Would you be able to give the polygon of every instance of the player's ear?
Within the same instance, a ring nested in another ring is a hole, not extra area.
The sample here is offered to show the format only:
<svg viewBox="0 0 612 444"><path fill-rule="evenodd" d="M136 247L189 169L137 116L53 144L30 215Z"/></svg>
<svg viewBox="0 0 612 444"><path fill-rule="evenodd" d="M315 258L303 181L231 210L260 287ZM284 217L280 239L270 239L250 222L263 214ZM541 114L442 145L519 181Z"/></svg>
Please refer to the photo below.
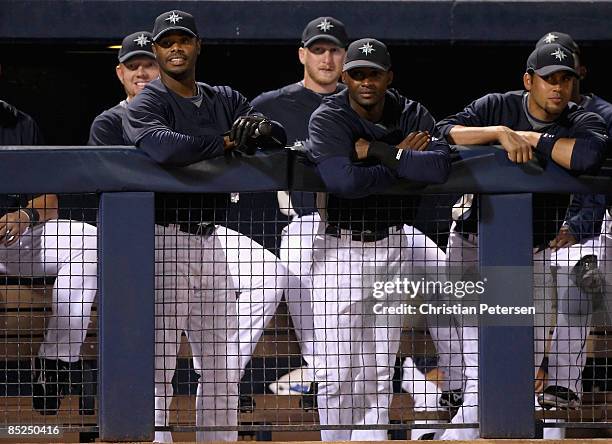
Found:
<svg viewBox="0 0 612 444"><path fill-rule="evenodd" d="M584 80L587 74L587 70L586 66L582 65L580 65L578 70L579 78L580 80Z"/></svg>
<svg viewBox="0 0 612 444"><path fill-rule="evenodd" d="M387 87L389 87L392 83L394 78L394 74L392 70L388 71L388 76Z"/></svg>
<svg viewBox="0 0 612 444"><path fill-rule="evenodd" d="M341 81L345 84L347 84L348 73L347 71L343 71L341 75Z"/></svg>
<svg viewBox="0 0 612 444"><path fill-rule="evenodd" d="M529 91L531 90L532 82L532 75L528 73L525 73L523 77L524 86L525 90Z"/></svg>
<svg viewBox="0 0 612 444"><path fill-rule="evenodd" d="M201 40L198 38L196 38L196 44L197 50L197 54L200 55L202 44L201 45Z"/></svg>
<svg viewBox="0 0 612 444"><path fill-rule="evenodd" d="M302 64L304 65L305 64L306 50L304 47L299 47L298 52L298 56L301 63Z"/></svg>
<svg viewBox="0 0 612 444"><path fill-rule="evenodd" d="M123 70L123 66L122 64L118 64L116 67L116 74L120 82L123 84L124 73Z"/></svg>

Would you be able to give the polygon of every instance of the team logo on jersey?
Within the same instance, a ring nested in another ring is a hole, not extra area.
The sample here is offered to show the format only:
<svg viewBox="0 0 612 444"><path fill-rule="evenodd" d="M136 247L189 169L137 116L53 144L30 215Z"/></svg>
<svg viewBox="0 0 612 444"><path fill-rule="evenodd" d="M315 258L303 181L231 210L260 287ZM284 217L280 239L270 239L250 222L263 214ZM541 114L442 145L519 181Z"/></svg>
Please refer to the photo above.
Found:
<svg viewBox="0 0 612 444"><path fill-rule="evenodd" d="M148 37L143 34L141 34L133 41L141 47L143 47L150 43Z"/></svg>
<svg viewBox="0 0 612 444"><path fill-rule="evenodd" d="M330 29L334 27L334 25L326 18L325 18L317 25L317 29L318 28L323 32L328 32Z"/></svg>
<svg viewBox="0 0 612 444"><path fill-rule="evenodd" d="M175 25L177 23L182 19L183 19L183 17L177 14L176 11L173 11L171 15L167 18L165 20L170 22Z"/></svg>
<svg viewBox="0 0 612 444"><path fill-rule="evenodd" d="M565 52L560 49L557 49L556 51L550 54L551 55L558 59L559 61L563 61L567 56Z"/></svg>
<svg viewBox="0 0 612 444"><path fill-rule="evenodd" d="M544 39L544 42L548 44L554 43L558 38L558 36L552 33L550 33L546 35Z"/></svg>
<svg viewBox="0 0 612 444"><path fill-rule="evenodd" d="M358 48L358 49L362 51L362 53L366 55L366 56L373 52L375 52L375 50L371 44L369 43L371 42L366 42L365 44Z"/></svg>

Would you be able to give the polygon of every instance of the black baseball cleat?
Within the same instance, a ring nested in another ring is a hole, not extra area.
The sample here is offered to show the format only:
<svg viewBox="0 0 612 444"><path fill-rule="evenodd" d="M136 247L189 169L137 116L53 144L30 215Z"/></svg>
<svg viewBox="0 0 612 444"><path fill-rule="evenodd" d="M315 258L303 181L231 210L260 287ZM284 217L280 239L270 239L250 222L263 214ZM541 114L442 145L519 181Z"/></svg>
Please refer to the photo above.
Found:
<svg viewBox="0 0 612 444"><path fill-rule="evenodd" d="M43 358L35 358L34 362L33 391L33 408L43 415L56 415L60 407L61 400L69 391L69 379L70 364L62 361Z"/></svg>
<svg viewBox="0 0 612 444"><path fill-rule="evenodd" d="M549 386L542 393L538 395L538 403L545 409L550 409L554 408L568 410L574 410L579 408L580 404L580 400L575 392L568 388L560 386Z"/></svg>
<svg viewBox="0 0 612 444"><path fill-rule="evenodd" d="M456 390L443 391L440 397L439 401L439 405L444 408L448 409L451 417L455 415L458 409L462 406L463 402L463 391L460 389L454 389Z"/></svg>
<svg viewBox="0 0 612 444"><path fill-rule="evenodd" d="M256 405L255 401L251 395L245 395L247 394L243 395L240 395L239 400L239 411L242 413L251 413L255 410Z"/></svg>
<svg viewBox="0 0 612 444"><path fill-rule="evenodd" d="M435 432L431 432L425 434L418 438L420 439L417 440L434 440L435 434Z"/></svg>
<svg viewBox="0 0 612 444"><path fill-rule="evenodd" d="M317 397L318 387L316 382L312 382L308 391L308 392L302 394L300 401L301 408L306 411L312 411L317 409Z"/></svg>

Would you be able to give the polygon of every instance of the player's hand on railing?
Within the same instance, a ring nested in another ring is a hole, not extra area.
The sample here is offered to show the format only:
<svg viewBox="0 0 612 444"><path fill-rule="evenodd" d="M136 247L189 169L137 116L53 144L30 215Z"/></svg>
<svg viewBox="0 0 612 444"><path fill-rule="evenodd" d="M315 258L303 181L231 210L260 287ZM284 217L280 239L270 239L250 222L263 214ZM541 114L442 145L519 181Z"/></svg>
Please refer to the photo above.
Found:
<svg viewBox="0 0 612 444"><path fill-rule="evenodd" d="M525 163L532 159L533 155L533 147L527 138L512 130L506 127L500 127L498 140L501 145L507 152L508 157L512 162L519 163Z"/></svg>

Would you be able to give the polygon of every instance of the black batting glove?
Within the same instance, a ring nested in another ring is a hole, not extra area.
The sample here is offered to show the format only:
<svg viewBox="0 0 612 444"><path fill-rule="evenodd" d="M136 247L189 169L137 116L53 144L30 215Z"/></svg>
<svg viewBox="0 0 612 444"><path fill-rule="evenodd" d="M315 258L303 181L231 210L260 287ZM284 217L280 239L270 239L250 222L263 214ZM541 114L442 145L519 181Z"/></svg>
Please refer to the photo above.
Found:
<svg viewBox="0 0 612 444"><path fill-rule="evenodd" d="M230 141L233 141L237 147L246 146L249 140L257 137L256 131L261 123L267 120L262 116L257 116L253 115L251 116L241 116L234 122L229 135Z"/></svg>
<svg viewBox="0 0 612 444"><path fill-rule="evenodd" d="M8 103L0 100L0 126L7 127L13 127L16 125L18 116L18 111L15 107Z"/></svg>

